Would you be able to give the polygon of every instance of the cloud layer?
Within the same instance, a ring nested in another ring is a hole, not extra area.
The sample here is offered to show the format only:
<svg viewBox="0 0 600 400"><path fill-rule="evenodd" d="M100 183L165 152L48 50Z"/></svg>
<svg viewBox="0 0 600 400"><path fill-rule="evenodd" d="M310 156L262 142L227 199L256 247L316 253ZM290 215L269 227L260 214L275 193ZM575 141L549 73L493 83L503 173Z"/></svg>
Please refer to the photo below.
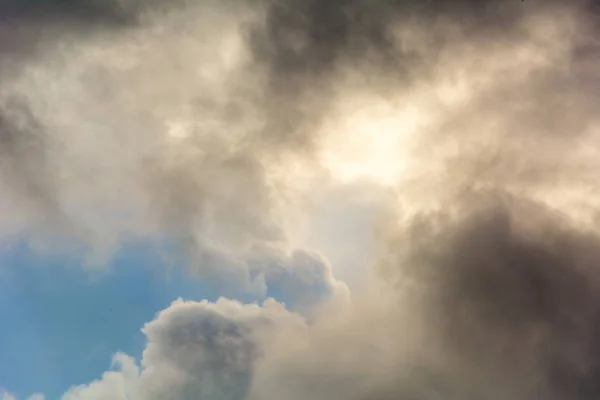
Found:
<svg viewBox="0 0 600 400"><path fill-rule="evenodd" d="M26 234L46 245L49 237L73 239L99 265L129 237L150 236L167 237L196 272L233 298L239 292L277 298L249 306L225 298L215 303L177 301L144 328L148 343L140 364L123 354L115 355L115 368L98 381L71 389L63 399L322 399L593 399L599 395L598 378L598 232L597 227L598 71L596 18L587 2L432 1L428 2L340 0L329 1L199 2L181 0L167 6L159 2L79 2L72 6L1 3L12 10L3 26L15 39L0 43L9 60L0 64L0 167L2 239ZM347 299L347 288L334 278L326 259L289 243L288 221L321 186L362 179L394 190L396 205L384 204L376 238L378 282Z"/></svg>

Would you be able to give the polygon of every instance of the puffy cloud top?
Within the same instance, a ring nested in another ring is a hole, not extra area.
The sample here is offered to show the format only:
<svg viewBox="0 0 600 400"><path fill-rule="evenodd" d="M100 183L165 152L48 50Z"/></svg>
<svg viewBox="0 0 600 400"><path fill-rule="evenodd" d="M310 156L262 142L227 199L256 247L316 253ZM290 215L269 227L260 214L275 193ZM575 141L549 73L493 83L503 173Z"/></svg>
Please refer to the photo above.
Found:
<svg viewBox="0 0 600 400"><path fill-rule="evenodd" d="M128 356L119 353L113 360L115 371L107 372L102 379L87 385L74 388L64 395L63 400L114 399L186 399L209 398L234 400L245 398L253 373L255 364L262 354L266 342L276 339L274 335L285 335L286 331L304 329L305 325L303 318L288 312L281 304L269 299L261 306L254 304L244 305L235 301L221 299L215 303L176 301L143 328L148 341L140 367Z"/></svg>

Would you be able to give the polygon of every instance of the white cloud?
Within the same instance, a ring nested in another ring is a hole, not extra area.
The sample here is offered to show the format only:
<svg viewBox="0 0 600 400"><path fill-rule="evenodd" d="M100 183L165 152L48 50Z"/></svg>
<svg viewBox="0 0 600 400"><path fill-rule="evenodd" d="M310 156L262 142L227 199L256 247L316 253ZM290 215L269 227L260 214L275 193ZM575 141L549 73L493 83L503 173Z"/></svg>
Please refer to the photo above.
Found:
<svg viewBox="0 0 600 400"><path fill-rule="evenodd" d="M15 397L10 393L4 390L0 389L0 399L3 400L16 400L16 397Z"/></svg>
<svg viewBox="0 0 600 400"><path fill-rule="evenodd" d="M0 389L0 400L18 400L15 396L8 392L4 390ZM39 393L35 393L26 398L28 399L26 400L45 400L45 396L44 395Z"/></svg>

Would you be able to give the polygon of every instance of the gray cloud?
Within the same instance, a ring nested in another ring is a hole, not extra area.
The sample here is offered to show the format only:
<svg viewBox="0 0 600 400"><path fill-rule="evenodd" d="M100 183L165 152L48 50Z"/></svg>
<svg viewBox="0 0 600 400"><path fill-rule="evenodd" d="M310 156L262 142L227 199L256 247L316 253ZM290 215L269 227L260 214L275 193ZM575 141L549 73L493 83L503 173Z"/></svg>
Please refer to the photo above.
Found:
<svg viewBox="0 0 600 400"><path fill-rule="evenodd" d="M99 2L91 0L85 0L63 1L59 0L33 1L23 1L3 0L0 4L5 19L28 20L65 20L108 23L121 21L124 16L124 10L120 5L118 1Z"/></svg>
<svg viewBox="0 0 600 400"><path fill-rule="evenodd" d="M285 79L295 76L306 76L310 78L317 78L332 72L336 67L336 61L346 58L349 62L372 53L375 57L390 57L396 61L395 67L413 67L417 59L411 58L414 54L399 52L397 39L393 37L393 31L397 24L403 20L407 21L411 18L417 18L432 23L441 18L453 20L457 19L469 25L491 24L485 28L500 26L510 16L509 23L525 13L520 5L510 5L497 1L461 1L450 4L442 1L435 1L424 4L405 1L384 1L373 3L357 0L336 0L328 2L288 0L270 2L267 10L265 30L255 37L256 51L259 57L268 60L274 75L283 75ZM479 32L488 36L491 31ZM399 76L406 71L398 70Z"/></svg>
<svg viewBox="0 0 600 400"><path fill-rule="evenodd" d="M269 337L270 332L283 332L291 327L302 327L303 321L299 318L286 312L284 308L272 301L268 301L265 308L254 305L243 306L238 303L222 300L213 305L207 303L175 305L170 313L166 312L154 322L147 325L144 330L149 339L149 345L144 353L143 364L145 368L141 379L145 382L144 389L151 398L163 398L168 395L177 398L192 398L201 397L234 399L243 397L252 376L253 364L261 354L262 342ZM175 375L171 383L165 381L164 377L174 370L180 370L185 382L183 386L180 378ZM152 381L160 384L161 388L154 390Z"/></svg>
<svg viewBox="0 0 600 400"><path fill-rule="evenodd" d="M466 195L462 202L454 204L454 212L444 211L415 217L409 226L389 242L388 257L384 270L403 288L408 288L424 307L421 311L441 337L445 349L456 353L466 364L471 363L494 379L515 385L517 398L530 398L536 390L545 398L595 398L598 394L597 379L599 355L597 339L599 326L597 303L600 293L598 285L598 233L575 226L568 218L545 205L499 192Z"/></svg>
<svg viewBox="0 0 600 400"><path fill-rule="evenodd" d="M63 396L63 400L83 400L99 398L130 399L193 399L200 398L238 399L243 398L252 378L254 365L262 353L265 341L272 340L274 334L283 334L290 329L295 330L304 328L304 321L299 317L286 311L284 307L272 300L267 300L263 306L242 304L222 299L215 303L175 302L144 327L148 342L141 364L141 369L127 356L119 355L115 358L117 370L105 374L103 378L91 384L73 388Z"/></svg>

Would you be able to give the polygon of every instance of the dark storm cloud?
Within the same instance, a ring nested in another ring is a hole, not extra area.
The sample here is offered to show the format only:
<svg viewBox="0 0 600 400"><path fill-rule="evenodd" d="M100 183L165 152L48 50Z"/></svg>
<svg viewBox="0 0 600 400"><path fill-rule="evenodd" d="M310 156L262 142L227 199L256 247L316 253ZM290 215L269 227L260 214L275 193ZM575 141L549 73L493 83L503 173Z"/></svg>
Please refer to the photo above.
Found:
<svg viewBox="0 0 600 400"><path fill-rule="evenodd" d="M452 205L454 211L441 211L414 217L410 225L389 242L388 258L384 266L386 276L395 276L402 288L411 283L432 329L437 330L446 349L457 354L466 364L472 363L491 379L518 388L514 398L591 399L600 394L600 271L600 238L596 232L583 230L559 212L539 203L497 191L466 194L461 202Z"/></svg>
<svg viewBox="0 0 600 400"><path fill-rule="evenodd" d="M438 1L419 2L386 0L381 1L345 0L317 1L284 0L270 2L266 18L266 27L262 36L257 35L255 45L259 57L268 59L275 76L306 75L310 78L313 74L320 75L331 71L335 66L335 62L344 57L357 58L365 56L367 52L378 51L378 57L400 58L395 66L401 68L403 63L410 64L410 54L398 54L396 39L392 35L391 29L400 22L407 22L412 18L419 18L424 22L435 23L435 17L459 21L469 25L486 26L486 31L477 32L485 35L489 34L488 29L503 25L523 12L513 5L507 7L506 2L496 1L460 1L456 2ZM511 9L512 17L507 18L505 8Z"/></svg>
<svg viewBox="0 0 600 400"><path fill-rule="evenodd" d="M431 34L436 35L436 24L451 22L459 23L472 40L485 37L502 35L504 41L516 33L510 31L515 28L520 19L529 14L561 6L561 1L539 1L519 2L495 0L462 0L456 1L434 0L425 1L393 0L370 1L364 0L332 0L328 1L310 0L268 0L264 31L252 36L254 48L258 57L268 60L274 73L278 75L310 75L330 72L340 58L361 58L371 51L377 51L379 57L392 57L397 62L393 67L402 67L402 63L411 64L410 54L398 54L398 43L392 32L396 26L414 21L427 25ZM451 37L435 36L438 47L450 44ZM570 3L569 7L590 6L593 2L580 0Z"/></svg>
<svg viewBox="0 0 600 400"><path fill-rule="evenodd" d="M31 211L41 217L48 216L57 217L60 213L60 206L55 195L54 167L49 156L49 150L53 144L48 142L48 138L44 133L43 129L37 122L34 116L29 113L26 107L16 101L8 105L0 112L0 169L8 179L7 184L16 190L18 197L25 200L29 205ZM5 200L15 193L4 191Z"/></svg>
<svg viewBox="0 0 600 400"><path fill-rule="evenodd" d="M134 1L109 0L105 1L89 0L1 0L0 5L1 19L3 23L10 23L30 21L34 22L49 21L92 23L102 23L116 26L127 23L135 15L137 8Z"/></svg>
<svg viewBox="0 0 600 400"><path fill-rule="evenodd" d="M91 0L0 0L0 79L5 81L12 79L23 68L23 63L45 51L50 51L58 45L72 39L74 33L83 37L100 31L124 29L135 25L141 9L135 0L131 1L109 0L105 1Z"/></svg>
<svg viewBox="0 0 600 400"><path fill-rule="evenodd" d="M33 117L22 110L18 105L13 109L4 110L0 118L0 150L2 153L2 161L4 165L12 170L18 175L24 175L15 180L22 183L31 182L32 186L22 189L33 192L45 191L42 187L45 180L41 176L45 168L45 138L41 129L36 123ZM37 178L40 182L34 183ZM13 113L20 114L16 117Z"/></svg>

